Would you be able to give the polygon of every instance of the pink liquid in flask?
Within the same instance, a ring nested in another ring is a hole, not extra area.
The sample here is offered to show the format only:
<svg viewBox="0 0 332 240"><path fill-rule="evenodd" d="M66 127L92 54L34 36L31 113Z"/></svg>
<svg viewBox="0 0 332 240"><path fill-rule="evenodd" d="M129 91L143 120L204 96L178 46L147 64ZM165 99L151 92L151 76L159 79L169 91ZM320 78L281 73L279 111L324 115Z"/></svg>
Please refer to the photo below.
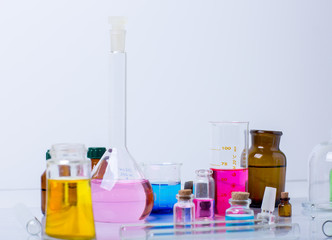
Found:
<svg viewBox="0 0 332 240"><path fill-rule="evenodd" d="M91 184L93 205L94 219L98 222L137 222L145 219L151 211L153 206L153 193L151 185L148 180L143 179L141 180L118 180L110 191L101 187L102 179L92 179Z"/></svg>
<svg viewBox="0 0 332 240"><path fill-rule="evenodd" d="M213 177L215 181L215 191L216 189L215 196L215 206L216 214L224 216L226 211L230 206L229 199L232 198L231 193L235 191L240 191L244 192L247 191L248 173L248 168L234 169L210 169L213 170Z"/></svg>

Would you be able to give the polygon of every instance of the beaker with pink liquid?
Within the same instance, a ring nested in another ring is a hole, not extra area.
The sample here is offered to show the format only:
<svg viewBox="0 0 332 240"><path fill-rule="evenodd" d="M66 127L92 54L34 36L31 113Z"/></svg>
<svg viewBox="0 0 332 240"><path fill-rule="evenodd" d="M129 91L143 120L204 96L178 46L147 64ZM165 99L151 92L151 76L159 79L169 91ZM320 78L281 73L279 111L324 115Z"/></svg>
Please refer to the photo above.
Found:
<svg viewBox="0 0 332 240"><path fill-rule="evenodd" d="M246 192L248 188L247 184L248 182L248 132L249 122L210 122L211 132L210 155L210 167L213 172L213 176L215 183L215 214L224 216L226 209L230 207L229 200L231 197L232 192Z"/></svg>

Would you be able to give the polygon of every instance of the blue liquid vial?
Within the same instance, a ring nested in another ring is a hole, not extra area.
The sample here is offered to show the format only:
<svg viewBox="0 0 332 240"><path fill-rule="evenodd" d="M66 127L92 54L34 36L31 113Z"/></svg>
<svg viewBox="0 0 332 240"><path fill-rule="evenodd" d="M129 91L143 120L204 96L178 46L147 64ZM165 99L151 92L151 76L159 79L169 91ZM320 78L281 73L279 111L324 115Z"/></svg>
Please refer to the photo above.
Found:
<svg viewBox="0 0 332 240"><path fill-rule="evenodd" d="M249 208L251 201L248 197L249 197L249 193L245 192L232 192L232 197L229 201L229 202L232 206L226 210L225 220L227 221L232 220L253 220L254 218L254 211ZM254 222L245 222L241 223L226 223L226 226L239 226L254 225Z"/></svg>
<svg viewBox="0 0 332 240"><path fill-rule="evenodd" d="M176 196L179 191L181 188L181 184L180 182L168 183L157 183L151 182L154 198L154 205L152 211L152 212L157 213L161 213L172 212L174 204L177 202Z"/></svg>

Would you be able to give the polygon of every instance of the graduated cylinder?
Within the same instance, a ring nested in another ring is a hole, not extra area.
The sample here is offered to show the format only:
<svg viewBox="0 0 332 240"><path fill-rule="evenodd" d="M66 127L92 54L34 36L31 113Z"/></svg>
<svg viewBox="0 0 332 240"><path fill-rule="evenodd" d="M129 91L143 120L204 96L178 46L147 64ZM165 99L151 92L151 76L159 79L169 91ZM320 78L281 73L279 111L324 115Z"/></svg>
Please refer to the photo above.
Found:
<svg viewBox="0 0 332 240"><path fill-rule="evenodd" d="M249 122L210 122L211 132L210 159L210 167L213 172L213 176L215 183L215 193L216 215L225 215L226 209L230 207L229 200L231 197L231 193L235 191L245 192L247 191L248 171L248 128Z"/></svg>

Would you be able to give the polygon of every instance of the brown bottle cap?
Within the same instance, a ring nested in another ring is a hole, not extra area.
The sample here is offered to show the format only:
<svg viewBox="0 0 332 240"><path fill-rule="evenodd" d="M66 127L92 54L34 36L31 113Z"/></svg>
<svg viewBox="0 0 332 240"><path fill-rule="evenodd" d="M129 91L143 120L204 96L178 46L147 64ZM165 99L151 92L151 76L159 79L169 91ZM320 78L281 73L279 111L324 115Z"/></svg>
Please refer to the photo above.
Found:
<svg viewBox="0 0 332 240"><path fill-rule="evenodd" d="M182 190L179 190L178 194L181 196L190 196L192 194L192 190L190 189L186 189Z"/></svg>
<svg viewBox="0 0 332 240"><path fill-rule="evenodd" d="M246 192L232 192L232 200L248 200L250 193Z"/></svg>
<svg viewBox="0 0 332 240"><path fill-rule="evenodd" d="M288 198L289 194L288 192L281 192L281 198Z"/></svg>
<svg viewBox="0 0 332 240"><path fill-rule="evenodd" d="M192 190L190 189L185 189L183 190L179 190L178 195L179 199L186 200L190 200L192 196Z"/></svg>

